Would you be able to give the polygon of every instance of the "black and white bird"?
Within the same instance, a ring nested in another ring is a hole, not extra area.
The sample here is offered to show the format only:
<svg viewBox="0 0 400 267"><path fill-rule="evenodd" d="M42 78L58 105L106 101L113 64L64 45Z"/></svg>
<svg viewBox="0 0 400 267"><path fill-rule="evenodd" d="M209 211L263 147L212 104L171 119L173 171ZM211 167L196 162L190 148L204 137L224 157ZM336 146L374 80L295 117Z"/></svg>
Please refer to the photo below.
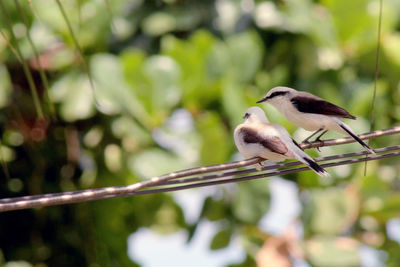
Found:
<svg viewBox="0 0 400 267"><path fill-rule="evenodd" d="M291 137L284 127L269 122L263 110L258 107L250 107L246 112L244 118L244 123L237 126L234 132L234 137L235 143L239 151L246 159L254 157L259 157L276 162L282 161L289 158L294 158L305 164L320 176L326 176L329 174L320 166L308 155L307 155ZM261 170L261 165L260 163L255 166L257 170Z"/></svg>
<svg viewBox="0 0 400 267"><path fill-rule="evenodd" d="M352 115L346 110L338 106L309 93L298 91L292 88L279 86L272 89L260 100L256 103L266 102L271 104L288 119L292 123L309 131L316 131L302 142L306 142L317 133L322 132L316 139L317 142L328 130L333 130L344 134L348 134L363 146L367 150L371 153L375 154L375 152L351 130L351 128L342 121L343 118L356 119L356 117Z"/></svg>

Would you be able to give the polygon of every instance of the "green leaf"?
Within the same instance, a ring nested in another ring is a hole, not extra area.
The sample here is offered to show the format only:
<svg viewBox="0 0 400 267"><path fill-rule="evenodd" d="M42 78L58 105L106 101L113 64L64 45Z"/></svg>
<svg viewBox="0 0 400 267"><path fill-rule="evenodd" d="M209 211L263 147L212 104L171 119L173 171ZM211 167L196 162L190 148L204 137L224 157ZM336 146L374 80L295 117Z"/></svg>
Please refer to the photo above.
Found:
<svg viewBox="0 0 400 267"><path fill-rule="evenodd" d="M224 248L228 246L229 245L232 234L232 232L230 229L226 229L219 232L214 236L210 245L210 249L212 250L216 250Z"/></svg>
<svg viewBox="0 0 400 267"><path fill-rule="evenodd" d="M367 11L369 8L369 1L361 0L345 1L347 0L325 0L321 2L328 8L332 16L339 39L343 42L353 46L352 49L356 48L369 49L376 44L376 39L371 37L371 35L376 34L376 25L377 21Z"/></svg>
<svg viewBox="0 0 400 267"><path fill-rule="evenodd" d="M204 217L211 221L215 221L220 220L226 218L226 217L228 213L228 208L225 201L222 199L217 200L212 198L213 197L207 197L204 201L202 210L201 215L200 217Z"/></svg>
<svg viewBox="0 0 400 267"><path fill-rule="evenodd" d="M2 64L0 64L0 108L7 106L10 100L12 88L11 80L8 72L6 67Z"/></svg>
<svg viewBox="0 0 400 267"><path fill-rule="evenodd" d="M164 34L171 31L175 29L176 25L176 20L174 16L165 12L155 12L149 16L144 20L142 24L142 28L144 32L150 35L155 35L155 36Z"/></svg>
<svg viewBox="0 0 400 267"><path fill-rule="evenodd" d="M260 219L264 216L269 209L270 205L270 193L267 179L259 179L255 180L238 183L238 190L232 204L232 210L234 215L240 220L246 223L251 224L257 224Z"/></svg>
<svg viewBox="0 0 400 267"><path fill-rule="evenodd" d="M157 176L171 172L187 168L187 167L179 158L172 154L166 151L155 148L151 148L153 149L148 149L138 154L133 156L128 160L128 164L132 171L139 176L143 178L148 178Z"/></svg>
<svg viewBox="0 0 400 267"><path fill-rule="evenodd" d="M383 51L387 56L390 61L397 66L400 67L400 52L398 48L400 47L400 34L397 32L393 32L395 33L390 34L389 33L387 37L385 37L386 41L382 43L383 45Z"/></svg>
<svg viewBox="0 0 400 267"><path fill-rule="evenodd" d="M151 107L151 85L149 80L146 76L143 71L143 66L146 60L146 55L143 51L136 49L131 49L123 52L120 56L121 62L123 65L124 72L124 76L125 80L135 92L137 96L146 108L149 111Z"/></svg>
<svg viewBox="0 0 400 267"><path fill-rule="evenodd" d="M181 40L172 36L167 36L161 39L161 47L162 53L167 55L174 59L178 64L182 72L183 100L184 104L190 106L203 106L217 98L219 94L219 87L212 75L207 72L209 61L211 56L211 52L216 41L213 35L206 31L197 31L187 40Z"/></svg>
<svg viewBox="0 0 400 267"><path fill-rule="evenodd" d="M113 133L115 137L121 139L127 150L134 150L141 147L145 147L150 145L154 143L152 139L151 132L147 131L141 127L132 118L125 116L117 118L112 122L111 128Z"/></svg>
<svg viewBox="0 0 400 267"><path fill-rule="evenodd" d="M241 123L242 123L245 112L249 106L246 102L244 92L244 88L232 81L225 81L222 86L223 93L222 94L222 102L225 112L229 118L230 122L233 127L232 128Z"/></svg>
<svg viewBox="0 0 400 267"><path fill-rule="evenodd" d="M151 101L153 110L164 109L168 109L173 107L180 101L181 93L180 81L181 73L179 65L170 57L166 56L153 56L148 58L144 64L144 72L150 81L152 86L152 90Z"/></svg>
<svg viewBox="0 0 400 267"><path fill-rule="evenodd" d="M202 165L208 165L213 164L222 163L227 161L229 157L229 150L231 146L232 142L232 135L229 134L223 124L218 115L214 113L208 112L198 117L196 121L196 127L200 134L202 139L202 143L200 155Z"/></svg>
<svg viewBox="0 0 400 267"><path fill-rule="evenodd" d="M93 99L93 92L88 79L86 75L69 72L64 75L56 82L52 86L49 93L52 101L59 102L61 103L60 110L61 116L67 121L74 121L89 118L95 114Z"/></svg>
<svg viewBox="0 0 400 267"><path fill-rule="evenodd" d="M247 82L253 79L256 73L260 67L263 57L263 48L262 43L258 35L254 32L247 32L231 36L226 41L231 60L230 65L231 74L231 78L235 81L242 82Z"/></svg>
<svg viewBox="0 0 400 267"><path fill-rule="evenodd" d="M349 238L345 237L340 237L336 238L334 237L318 236L320 237L315 237L306 241L305 246L306 254L308 259L312 265L317 266L360 266L359 242L354 239Z"/></svg>
<svg viewBox="0 0 400 267"><path fill-rule="evenodd" d="M388 191L386 195L379 197L372 197L365 200L364 208L363 213L369 215L373 216L381 222L384 223L390 219L395 218L399 216L400 204L400 194L393 193Z"/></svg>
<svg viewBox="0 0 400 267"><path fill-rule="evenodd" d="M90 61L90 68L93 74L93 77L96 83L96 96L99 101L99 109L104 112L113 114L123 112L130 114L143 124L149 127L150 123L150 119L142 104L137 98L133 90L129 87L124 78L123 66L121 63L120 59L110 54L95 54Z"/></svg>
<svg viewBox="0 0 400 267"><path fill-rule="evenodd" d="M338 188L316 189L311 191L311 200L305 204L305 220L308 222L306 226L312 232L320 234L329 234L334 235L340 233L353 224L355 219L358 216L359 202L357 195L352 187L345 188L347 189Z"/></svg>

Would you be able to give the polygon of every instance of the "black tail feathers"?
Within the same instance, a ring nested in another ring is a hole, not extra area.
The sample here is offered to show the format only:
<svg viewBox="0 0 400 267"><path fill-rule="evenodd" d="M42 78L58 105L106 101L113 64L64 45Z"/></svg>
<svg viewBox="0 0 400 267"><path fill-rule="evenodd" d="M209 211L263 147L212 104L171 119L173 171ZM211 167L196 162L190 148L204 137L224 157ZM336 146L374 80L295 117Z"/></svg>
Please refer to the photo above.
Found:
<svg viewBox="0 0 400 267"><path fill-rule="evenodd" d="M321 176L325 176L329 175L324 169L313 160L305 157L302 158L307 162L307 164L308 166L319 175Z"/></svg>
<svg viewBox="0 0 400 267"><path fill-rule="evenodd" d="M345 131L358 142L367 150L372 154L375 154L375 152L362 140L347 127L345 125L339 124L340 127Z"/></svg>

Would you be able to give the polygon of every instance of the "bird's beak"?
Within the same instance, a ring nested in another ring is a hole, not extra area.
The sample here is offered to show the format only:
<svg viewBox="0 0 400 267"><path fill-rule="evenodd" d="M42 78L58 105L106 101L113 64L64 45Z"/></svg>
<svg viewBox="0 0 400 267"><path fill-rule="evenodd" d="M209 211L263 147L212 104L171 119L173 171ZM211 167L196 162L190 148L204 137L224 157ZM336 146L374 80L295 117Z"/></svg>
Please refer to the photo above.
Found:
<svg viewBox="0 0 400 267"><path fill-rule="evenodd" d="M266 95L265 97L257 101L256 103L260 103L264 102L268 100L268 98Z"/></svg>

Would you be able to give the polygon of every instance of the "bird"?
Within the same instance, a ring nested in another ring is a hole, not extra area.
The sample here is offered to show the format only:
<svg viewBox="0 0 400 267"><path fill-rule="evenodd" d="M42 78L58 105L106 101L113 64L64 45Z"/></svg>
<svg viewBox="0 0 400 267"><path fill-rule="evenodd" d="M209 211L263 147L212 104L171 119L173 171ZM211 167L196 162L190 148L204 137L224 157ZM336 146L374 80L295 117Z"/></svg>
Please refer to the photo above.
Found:
<svg viewBox="0 0 400 267"><path fill-rule="evenodd" d="M270 161L279 162L288 159L293 158L298 160L306 165L320 176L328 176L329 174L308 155L303 151L300 147L291 137L284 127L279 125L270 123L262 109L258 107L251 107L247 109L243 118L244 122L236 127L234 131L234 138L235 144L239 151L246 159L255 157L259 157ZM261 163L255 165L256 169L260 171L262 166Z"/></svg>
<svg viewBox="0 0 400 267"><path fill-rule="evenodd" d="M266 102L271 104L292 123L309 131L316 131L305 139L302 143L309 143L308 140L315 135L322 132L314 141L320 141L320 139L329 129L343 134L348 134L364 147L371 155L376 153L362 140L357 136L349 126L341 120L345 118L356 120L356 117L352 115L345 109L307 92L299 91L292 88L281 86L272 88L262 99L256 102L259 103Z"/></svg>

